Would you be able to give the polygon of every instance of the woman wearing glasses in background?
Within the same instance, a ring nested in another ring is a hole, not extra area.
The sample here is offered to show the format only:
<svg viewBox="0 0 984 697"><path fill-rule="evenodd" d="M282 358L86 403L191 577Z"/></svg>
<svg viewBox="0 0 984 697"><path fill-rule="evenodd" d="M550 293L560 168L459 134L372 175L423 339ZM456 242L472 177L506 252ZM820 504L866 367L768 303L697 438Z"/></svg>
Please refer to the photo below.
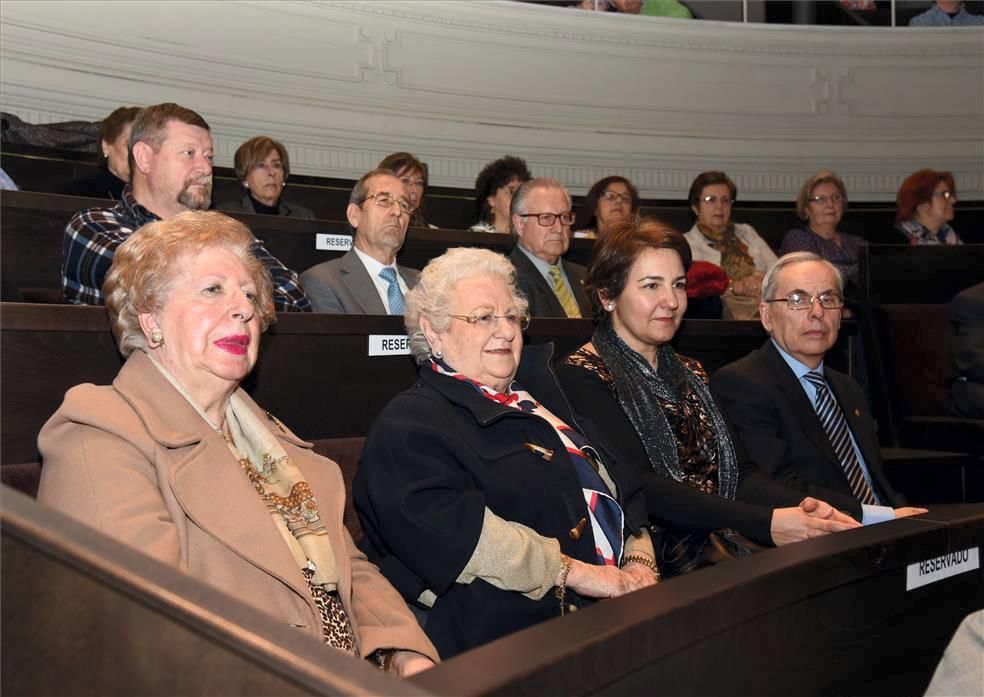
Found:
<svg viewBox="0 0 984 697"><path fill-rule="evenodd" d="M954 217L957 198L954 176L950 172L924 169L913 173L902 184L897 195L897 213L895 229L901 233L912 245L955 245L962 244L961 239L949 224Z"/></svg>
<svg viewBox="0 0 984 697"><path fill-rule="evenodd" d="M805 181L799 193L796 204L796 213L806 224L787 231L779 251L780 256L793 252L806 251L817 254L837 267L846 281L857 284L859 279L859 258L866 243L860 237L843 232L838 229L847 204L846 188L840 177L832 171L822 170Z"/></svg>
<svg viewBox="0 0 984 697"><path fill-rule="evenodd" d="M410 604L428 609L425 630L445 658L603 598L615 597L658 581L650 535L639 526L645 522L645 508L630 478L617 469L626 466L600 446L595 434L571 412L549 367L552 345L523 346L522 330L528 325L527 302L515 285L515 269L505 257L487 249L455 248L429 262L406 299L405 322L412 352L420 368L418 382L387 405L368 435L352 491L365 533L360 546Z"/></svg>
<svg viewBox="0 0 984 697"><path fill-rule="evenodd" d="M614 224L637 218L640 208L640 198L637 188L627 179L620 176L610 176L597 181L589 191L575 221L574 237L592 239L604 236Z"/></svg>
<svg viewBox="0 0 984 697"><path fill-rule="evenodd" d="M762 279L768 269L778 258L751 225L732 222L731 215L736 196L736 186L726 173L719 171L702 172L695 178L689 192L690 207L697 219L694 225L685 235L695 261L707 261L723 268L731 280L728 290L722 297L725 319L755 319L758 315Z"/></svg>

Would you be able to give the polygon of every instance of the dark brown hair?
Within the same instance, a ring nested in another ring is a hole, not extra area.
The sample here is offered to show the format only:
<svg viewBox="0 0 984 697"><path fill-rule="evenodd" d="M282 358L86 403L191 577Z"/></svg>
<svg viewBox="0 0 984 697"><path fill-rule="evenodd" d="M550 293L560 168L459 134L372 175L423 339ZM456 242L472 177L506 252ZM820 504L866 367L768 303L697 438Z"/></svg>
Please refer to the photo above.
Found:
<svg viewBox="0 0 984 697"><path fill-rule="evenodd" d="M285 181L289 175L290 168L288 152L283 144L267 136L257 136L241 144L234 155L234 168L238 179L242 184L256 165L264 161L271 151L275 150L279 156L282 163Z"/></svg>
<svg viewBox="0 0 984 697"><path fill-rule="evenodd" d="M405 172L420 171L424 185L424 190L421 195L420 204L411 218L410 225L416 227L426 227L427 223L424 212L424 201L429 183L429 177L428 166L409 152L396 152L387 156L379 163L378 168L389 170L398 177Z"/></svg>
<svg viewBox="0 0 984 697"><path fill-rule="evenodd" d="M637 189L631 181L621 176L610 176L597 181L591 188L578 212L574 225L574 229L578 230L595 228L597 223L596 212L598 201L609 185L616 182L624 184L628 190L632 200L630 212L633 216L639 211L641 200Z"/></svg>
<svg viewBox="0 0 984 697"><path fill-rule="evenodd" d="M737 195L736 186L731 178L725 173L721 171L709 171L699 174L694 180L689 191L688 197L691 208L699 208L700 198L705 187L725 183L728 187L733 204Z"/></svg>
<svg viewBox="0 0 984 697"><path fill-rule="evenodd" d="M631 220L619 223L606 236L598 238L595 243L593 259L584 280L584 285L593 296L600 292L610 299L617 298L624 290L630 269L642 252L647 249L667 249L676 252L680 258L685 271L689 270L692 260L691 249L683 235L667 223L652 217L644 217L636 221Z"/></svg>
<svg viewBox="0 0 984 697"><path fill-rule="evenodd" d="M141 107L119 107L102 120L100 128L100 141L112 144L117 140L127 125L134 122L141 110Z"/></svg>

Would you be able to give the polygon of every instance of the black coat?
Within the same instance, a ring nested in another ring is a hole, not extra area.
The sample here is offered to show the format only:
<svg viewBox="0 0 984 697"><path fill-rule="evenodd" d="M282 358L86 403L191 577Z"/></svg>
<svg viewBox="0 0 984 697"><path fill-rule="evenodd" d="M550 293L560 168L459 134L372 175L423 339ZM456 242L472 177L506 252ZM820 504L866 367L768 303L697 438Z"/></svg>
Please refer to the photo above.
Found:
<svg viewBox="0 0 984 697"><path fill-rule="evenodd" d="M711 380L711 387L719 403L726 411L751 457L759 467L779 482L830 503L860 520L862 515L861 505L854 496L844 471L812 405L797 378L769 338L763 346L741 359L718 370ZM873 420L861 387L849 376L825 366L825 378L842 410L872 478L876 494L884 504L895 507L904 505L904 498L892 489L884 472Z"/></svg>
<svg viewBox="0 0 984 697"><path fill-rule="evenodd" d="M548 317L567 318L566 314L551 286L522 250L516 245L508 257L516 269L518 287L529 300L529 312L532 317ZM574 297L580 309L582 317L591 318L593 309L591 301L583 286L583 282L586 272L585 266L564 260L562 265L572 287Z"/></svg>
<svg viewBox="0 0 984 697"><path fill-rule="evenodd" d="M597 563L589 522L583 534L571 534L589 516L575 468L554 429L542 418L495 403L476 393L472 386L422 367L417 383L388 404L369 432L353 487L353 499L365 533L359 545L410 603L428 588L438 595L424 627L444 659L560 614L558 601L552 592L535 601L519 592L502 590L480 579L468 584L455 583L480 538L485 506L504 520L524 524L543 536L557 539L564 554L588 563ZM517 380L532 395L571 427L580 428L598 449L613 479L619 483L618 499L625 509L626 529L636 534L645 519L644 502L632 477L620 471L621 463L592 439L593 428L572 414L548 363L553 350L550 344L525 347ZM578 606L591 602L568 590L566 602ZM549 461L526 446L535 444L554 453Z"/></svg>

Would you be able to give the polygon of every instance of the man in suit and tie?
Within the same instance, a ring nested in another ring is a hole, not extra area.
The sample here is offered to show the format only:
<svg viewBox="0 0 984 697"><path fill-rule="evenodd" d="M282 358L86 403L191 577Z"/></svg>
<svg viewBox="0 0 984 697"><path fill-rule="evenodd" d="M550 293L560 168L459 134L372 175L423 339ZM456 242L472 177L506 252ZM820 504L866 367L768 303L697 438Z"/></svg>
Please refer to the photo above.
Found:
<svg viewBox="0 0 984 697"><path fill-rule="evenodd" d="M557 180L546 178L535 178L522 184L513 195L510 208L512 227L517 244L509 256L516 269L519 288L529 298L529 313L535 317L591 317L591 303L582 283L586 270L583 266L560 259L569 247L572 234L571 225L574 219L571 198L565 187Z"/></svg>
<svg viewBox="0 0 984 697"><path fill-rule="evenodd" d="M903 497L893 490L884 473L874 425L862 389L851 377L824 365L825 355L837 340L843 308L843 281L838 269L814 253L798 252L782 256L764 276L760 320L771 338L745 358L719 369L711 381L712 390L730 418L755 464L778 481L841 508L865 524L921 513L924 509L904 507Z"/></svg>
<svg viewBox="0 0 984 697"><path fill-rule="evenodd" d="M413 212L405 185L388 170L375 169L362 176L352 191L346 213L347 218L354 231L353 247L342 257L316 265L301 274L301 282L316 313L403 315L405 293L415 285L419 277L419 271L396 265L396 256L404 242L409 221Z"/></svg>

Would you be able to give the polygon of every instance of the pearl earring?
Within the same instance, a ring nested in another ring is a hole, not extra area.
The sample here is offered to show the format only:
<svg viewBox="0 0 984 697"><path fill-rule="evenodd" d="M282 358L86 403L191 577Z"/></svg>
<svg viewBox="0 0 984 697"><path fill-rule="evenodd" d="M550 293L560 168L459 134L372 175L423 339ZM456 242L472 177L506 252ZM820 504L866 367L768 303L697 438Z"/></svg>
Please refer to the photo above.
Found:
<svg viewBox="0 0 984 697"><path fill-rule="evenodd" d="M609 303L605 306L607 311L613 311L615 307L615 304L613 303Z"/></svg>
<svg viewBox="0 0 984 697"><path fill-rule="evenodd" d="M443 357L443 352L439 350L434 350L433 353L434 357L438 359L442 359Z"/></svg>
<svg viewBox="0 0 984 697"><path fill-rule="evenodd" d="M163 332L158 328L156 328L151 331L150 338L152 343L158 346L164 346L164 337Z"/></svg>

